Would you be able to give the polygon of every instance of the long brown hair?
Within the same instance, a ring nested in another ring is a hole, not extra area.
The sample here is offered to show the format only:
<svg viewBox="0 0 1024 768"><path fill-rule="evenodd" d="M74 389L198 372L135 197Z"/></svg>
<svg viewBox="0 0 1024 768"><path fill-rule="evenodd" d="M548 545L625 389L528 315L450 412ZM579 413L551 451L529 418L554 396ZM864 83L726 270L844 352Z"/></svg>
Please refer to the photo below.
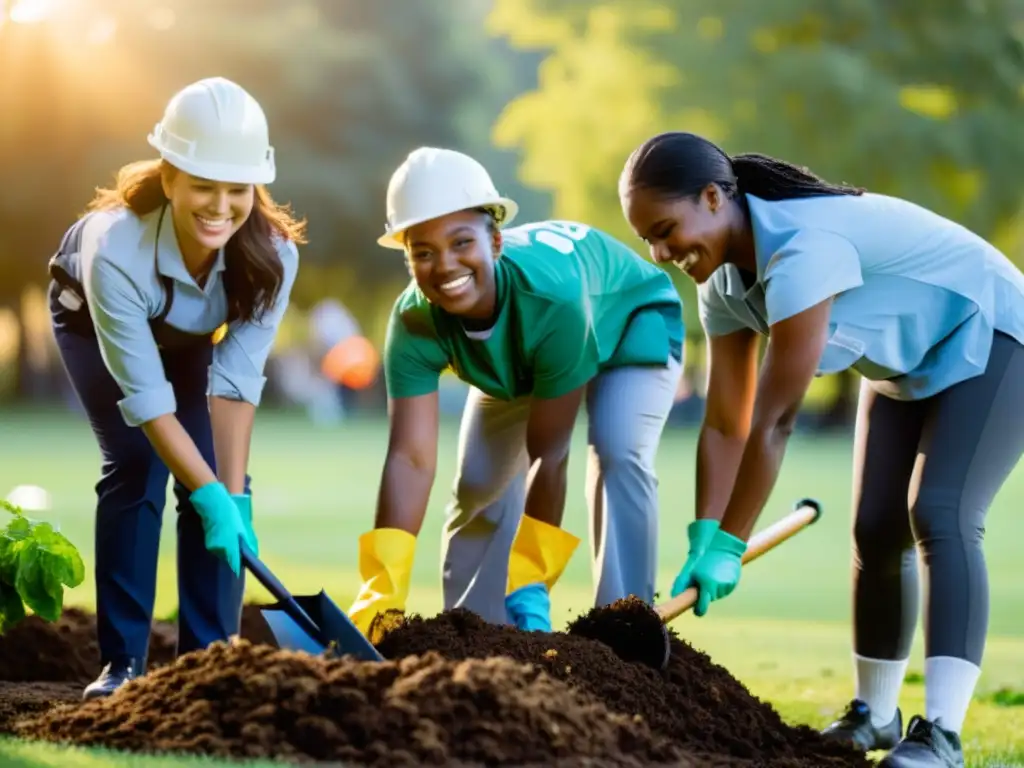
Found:
<svg viewBox="0 0 1024 768"><path fill-rule="evenodd" d="M244 323L258 318L275 303L283 278L283 266L274 241L278 238L305 245L306 222L293 217L289 206L276 203L263 185L256 185L253 209L245 222L226 244L224 279L229 311ZM113 188L97 188L95 195L86 208L86 212L115 209L125 207L140 217L153 212L168 202L164 193L161 179L165 163L162 159L131 162L118 170Z"/></svg>

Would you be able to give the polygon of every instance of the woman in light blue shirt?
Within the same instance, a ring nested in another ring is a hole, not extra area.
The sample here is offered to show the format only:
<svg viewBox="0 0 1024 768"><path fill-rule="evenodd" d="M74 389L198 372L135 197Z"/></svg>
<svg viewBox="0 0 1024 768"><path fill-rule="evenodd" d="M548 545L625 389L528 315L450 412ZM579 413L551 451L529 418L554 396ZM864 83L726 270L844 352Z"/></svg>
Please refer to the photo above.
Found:
<svg viewBox="0 0 1024 768"><path fill-rule="evenodd" d="M863 376L855 438L854 590L856 698L826 733L863 749L892 749L881 765L896 768L964 765L959 735L980 670L988 618L988 588L982 544L985 513L1024 449L1024 278L1000 252L967 229L909 202L825 182L804 169L759 154L730 157L711 142L688 133L666 133L646 141L627 161L619 185L624 215L659 263L674 263L698 284L701 320L709 340L709 387L697 458L696 520L689 525L689 555L672 589L675 595L693 584L699 588L698 615L736 588L746 541L774 485L800 404L814 376L853 368ZM917 618L918 592L915 545L923 557L929 597L926 606L926 713L911 720L905 734L897 704ZM758 371L759 340L769 341Z"/></svg>
<svg viewBox="0 0 1024 768"><path fill-rule="evenodd" d="M98 632L103 672L85 691L85 698L106 696L144 670L154 600L160 532L168 475L174 474L178 513L179 654L201 648L238 632L243 592L240 540L257 552L246 470L254 415L264 384L264 368L295 279L304 226L275 204L263 186L275 180L274 157L262 108L243 88L223 78L194 82L174 96L148 141L161 156L122 167L114 190L101 190L84 215L68 230L51 262L50 303L54 330L64 365L88 416L102 455L102 474L97 486L95 562Z"/></svg>

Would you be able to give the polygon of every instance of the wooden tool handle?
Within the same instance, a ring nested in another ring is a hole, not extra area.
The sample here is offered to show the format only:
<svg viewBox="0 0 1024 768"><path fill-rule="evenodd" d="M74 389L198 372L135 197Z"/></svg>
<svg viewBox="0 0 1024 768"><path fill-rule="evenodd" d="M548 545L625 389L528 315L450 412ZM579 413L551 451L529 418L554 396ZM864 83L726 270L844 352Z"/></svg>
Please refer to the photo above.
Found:
<svg viewBox="0 0 1024 768"><path fill-rule="evenodd" d="M798 502L794 511L753 536L749 539L747 549L742 558L742 563L746 565L777 546L817 520L821 515L821 505L813 499L805 499ZM654 607L663 622L667 623L693 607L698 600L698 589L692 586L675 597Z"/></svg>

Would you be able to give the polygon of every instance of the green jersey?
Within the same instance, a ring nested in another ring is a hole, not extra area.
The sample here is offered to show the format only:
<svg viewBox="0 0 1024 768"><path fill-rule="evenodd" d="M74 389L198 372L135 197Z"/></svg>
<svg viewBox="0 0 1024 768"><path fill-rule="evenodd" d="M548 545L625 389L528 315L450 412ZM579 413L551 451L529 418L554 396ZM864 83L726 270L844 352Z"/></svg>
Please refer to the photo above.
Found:
<svg viewBox="0 0 1024 768"><path fill-rule="evenodd" d="M665 365L670 354L680 361L683 339L682 302L668 275L614 238L594 228L573 222L543 221L503 230L504 247L495 264L497 299L495 323L485 333L467 331L458 318L429 303L414 281L396 299L388 326L383 368L390 398L414 397L436 391L443 370L450 368L460 379L496 398L506 400L526 395L555 399L583 385L604 369L630 365Z"/></svg>

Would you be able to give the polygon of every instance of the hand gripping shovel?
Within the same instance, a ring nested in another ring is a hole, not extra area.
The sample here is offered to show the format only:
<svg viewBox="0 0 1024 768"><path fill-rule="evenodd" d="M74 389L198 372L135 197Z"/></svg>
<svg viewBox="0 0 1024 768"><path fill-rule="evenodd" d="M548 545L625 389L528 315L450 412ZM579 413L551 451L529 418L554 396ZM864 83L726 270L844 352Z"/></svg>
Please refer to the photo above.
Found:
<svg viewBox="0 0 1024 768"><path fill-rule="evenodd" d="M322 590L314 595L292 595L243 541L241 545L241 557L245 566L278 602L261 608L261 613L280 648L316 654L327 653L337 656L351 655L362 661L384 661L383 657L343 611Z"/></svg>
<svg viewBox="0 0 1024 768"><path fill-rule="evenodd" d="M606 644L622 659L631 662L638 661L659 671L667 668L671 653L670 639L665 625L693 607L698 600L698 588L691 587L675 597L654 606L653 610L648 606L635 606L628 610L614 605L600 609L578 619L569 627L568 633L592 638ZM794 511L751 537L742 560L744 567L819 519L822 512L820 504L812 499L804 499L796 504Z"/></svg>

